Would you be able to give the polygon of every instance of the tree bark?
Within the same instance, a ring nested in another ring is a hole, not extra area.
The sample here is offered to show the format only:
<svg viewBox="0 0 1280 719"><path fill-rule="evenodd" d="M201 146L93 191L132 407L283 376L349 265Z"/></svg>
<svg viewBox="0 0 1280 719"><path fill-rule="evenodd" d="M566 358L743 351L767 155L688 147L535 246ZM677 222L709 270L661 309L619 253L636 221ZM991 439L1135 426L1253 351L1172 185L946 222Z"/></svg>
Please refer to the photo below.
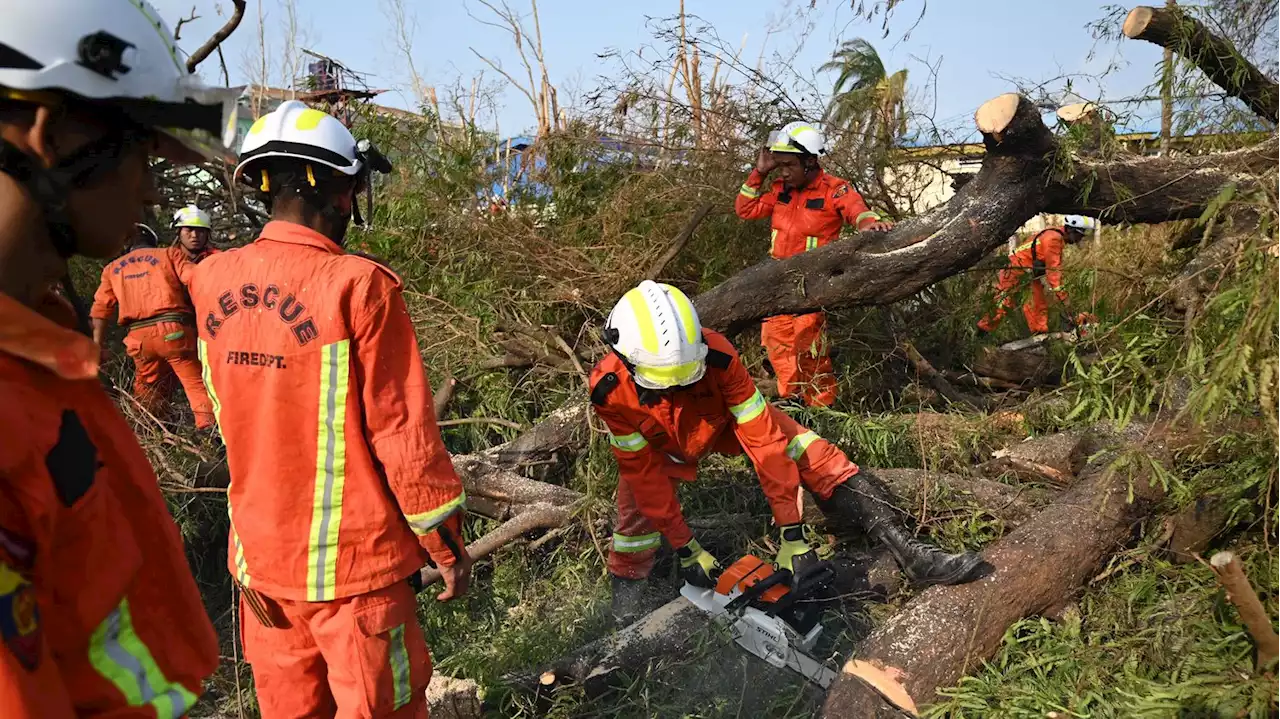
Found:
<svg viewBox="0 0 1280 719"><path fill-rule="evenodd" d="M651 266L644 274L644 278L656 281L667 266L684 248L692 238L697 228L714 207L714 203L704 203L696 209L693 215L689 218L676 237L664 252Z"/></svg>
<svg viewBox="0 0 1280 719"><path fill-rule="evenodd" d="M1240 54L1232 44L1207 29L1201 22L1175 6L1160 8L1140 6L1133 9L1124 21L1123 32L1128 38L1142 40L1173 50L1197 66L1215 83L1228 93L1244 102L1255 113L1275 124L1280 109L1280 92L1275 81L1269 78Z"/></svg>
<svg viewBox="0 0 1280 719"><path fill-rule="evenodd" d="M1015 621L1059 604L1092 576L1102 560L1129 541L1133 527L1160 493L1144 472L1108 471L1114 450L1090 463L1079 482L1063 493L1059 499L987 549L983 555L997 570L983 580L960 586L930 588L873 632L856 651L830 689L821 716L825 719L846 719L892 716L900 710L915 714L920 707L935 700L935 690L952 685L998 649L1007 628ZM1113 440L1115 447L1140 448L1163 459L1163 428L1134 424ZM1127 501L1131 484L1136 502Z"/></svg>

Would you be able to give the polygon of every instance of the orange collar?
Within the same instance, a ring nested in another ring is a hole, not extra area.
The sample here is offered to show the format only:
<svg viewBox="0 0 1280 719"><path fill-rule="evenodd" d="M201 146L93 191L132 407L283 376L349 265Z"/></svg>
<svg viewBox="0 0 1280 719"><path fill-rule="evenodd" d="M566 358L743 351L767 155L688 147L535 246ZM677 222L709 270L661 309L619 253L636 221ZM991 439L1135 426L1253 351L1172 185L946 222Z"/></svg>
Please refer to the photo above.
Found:
<svg viewBox="0 0 1280 719"><path fill-rule="evenodd" d="M81 380L94 378L98 373L100 350L94 342L80 333L62 326L5 294L0 293L0 352L18 357L39 365L66 379ZM66 301L50 292L42 305L47 314L66 314Z"/></svg>
<svg viewBox="0 0 1280 719"><path fill-rule="evenodd" d="M285 221L274 220L267 223L264 227L258 241L266 240L307 246L324 251L330 254L340 255L345 253L341 246L325 236L305 226Z"/></svg>

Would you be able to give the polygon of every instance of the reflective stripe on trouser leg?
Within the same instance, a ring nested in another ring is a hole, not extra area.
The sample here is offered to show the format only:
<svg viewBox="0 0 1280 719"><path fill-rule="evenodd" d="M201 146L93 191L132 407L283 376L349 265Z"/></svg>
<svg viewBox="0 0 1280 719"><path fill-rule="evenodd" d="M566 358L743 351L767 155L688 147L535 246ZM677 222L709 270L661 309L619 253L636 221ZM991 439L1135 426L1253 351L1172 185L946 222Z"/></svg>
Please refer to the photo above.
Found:
<svg viewBox="0 0 1280 719"><path fill-rule="evenodd" d="M349 373L349 340L343 340L321 347L321 362L315 486L314 485L307 568L307 596L312 601L328 601L334 599L339 532L342 515L342 503L345 475L345 442L344 425Z"/></svg>
<svg viewBox="0 0 1280 719"><path fill-rule="evenodd" d="M640 512L630 486L625 480L619 479L616 499L618 516L614 528L614 540L610 548L608 560L608 571L615 576L634 579L645 579L652 571L657 551L661 544L661 536ZM628 546L629 540L646 546L632 547ZM620 545L619 537L623 538Z"/></svg>
<svg viewBox="0 0 1280 719"><path fill-rule="evenodd" d="M89 660L97 672L113 684L124 696L129 705L135 707L151 706L159 719L179 719L195 704L197 697L181 684L167 679L148 648L135 632L127 597L112 611L94 631L90 639Z"/></svg>
<svg viewBox="0 0 1280 719"><path fill-rule="evenodd" d="M771 417L788 440L788 456L793 458L797 465L802 485L820 498L829 497L834 488L858 473L858 467L848 456L835 445L805 427L781 410L771 406Z"/></svg>
<svg viewBox="0 0 1280 719"><path fill-rule="evenodd" d="M402 625L391 629L389 639L389 660L392 672L393 688L393 708L397 710L408 704L412 697L412 687L410 679L410 666L408 652L405 643L405 627Z"/></svg>

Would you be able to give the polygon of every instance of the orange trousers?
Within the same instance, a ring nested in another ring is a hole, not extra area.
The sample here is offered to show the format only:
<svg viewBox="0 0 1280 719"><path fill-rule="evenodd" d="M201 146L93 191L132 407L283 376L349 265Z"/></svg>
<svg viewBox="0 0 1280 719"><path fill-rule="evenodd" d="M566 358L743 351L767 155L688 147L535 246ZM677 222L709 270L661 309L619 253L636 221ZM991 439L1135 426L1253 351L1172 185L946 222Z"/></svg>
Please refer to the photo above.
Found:
<svg viewBox="0 0 1280 719"><path fill-rule="evenodd" d="M196 328L177 322L162 322L157 324L131 329L123 340L127 354L132 358L135 366L134 395L148 410L155 413L171 391L171 379L176 373L191 406L197 427L203 429L215 426L212 405L202 380L201 365L198 358Z"/></svg>
<svg viewBox="0 0 1280 719"><path fill-rule="evenodd" d="M614 530L615 542L608 557L608 570L612 575L633 579L644 579L651 573L659 543L657 531L640 512L628 482L620 477L616 498L618 515ZM796 502L800 503L805 489L823 499L829 498L835 488L858 473L858 468L839 448L821 437L816 437L796 460L802 486L797 493ZM768 410L789 441L810 431L782 411L771 405ZM711 451L726 455L742 454L743 450L732 430L727 427L712 445ZM696 465L667 461L667 473L673 483L692 481L696 473Z"/></svg>
<svg viewBox="0 0 1280 719"><path fill-rule="evenodd" d="M416 616L416 598L406 580L380 590L327 602L312 602L266 599L278 605L277 627L265 627L241 598L242 637L245 659L251 664L262 719L428 719L425 691L433 672L430 654Z"/></svg>
<svg viewBox="0 0 1280 719"><path fill-rule="evenodd" d="M994 331L1015 303L1015 295L1021 283L1023 274L1032 272L1030 268L1010 267L1000 271L996 285L995 308L991 315L983 317L977 326L984 331ZM1021 307L1029 328L1033 334L1048 333L1048 306L1043 279L1032 277L1031 282L1031 298Z"/></svg>
<svg viewBox="0 0 1280 719"><path fill-rule="evenodd" d="M766 318L762 325L761 340L776 375L779 397L801 396L807 406L830 406L836 399L836 382L824 332L826 321L825 313L817 312L801 315L783 315Z"/></svg>

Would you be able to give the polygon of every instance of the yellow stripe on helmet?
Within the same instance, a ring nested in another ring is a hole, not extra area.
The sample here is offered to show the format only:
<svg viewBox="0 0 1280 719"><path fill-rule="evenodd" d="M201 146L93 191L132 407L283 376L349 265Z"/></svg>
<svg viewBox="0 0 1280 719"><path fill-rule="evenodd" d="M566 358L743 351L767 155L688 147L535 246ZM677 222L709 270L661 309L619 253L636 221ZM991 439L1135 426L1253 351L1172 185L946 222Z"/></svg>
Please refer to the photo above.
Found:
<svg viewBox="0 0 1280 719"><path fill-rule="evenodd" d="M663 389L691 384L700 379L705 371L705 361L699 360L678 365L662 367L655 367L636 365L635 372L637 382L642 386L655 389Z"/></svg>
<svg viewBox="0 0 1280 719"><path fill-rule="evenodd" d="M685 338L687 342L695 344L698 340L698 324L691 301L683 292L674 286L666 285L669 297L676 309L685 332Z"/></svg>
<svg viewBox="0 0 1280 719"><path fill-rule="evenodd" d="M660 348L652 314L643 293L638 287L628 292L625 297L635 317L637 325L641 335L641 340L645 350L652 353L657 353Z"/></svg>

